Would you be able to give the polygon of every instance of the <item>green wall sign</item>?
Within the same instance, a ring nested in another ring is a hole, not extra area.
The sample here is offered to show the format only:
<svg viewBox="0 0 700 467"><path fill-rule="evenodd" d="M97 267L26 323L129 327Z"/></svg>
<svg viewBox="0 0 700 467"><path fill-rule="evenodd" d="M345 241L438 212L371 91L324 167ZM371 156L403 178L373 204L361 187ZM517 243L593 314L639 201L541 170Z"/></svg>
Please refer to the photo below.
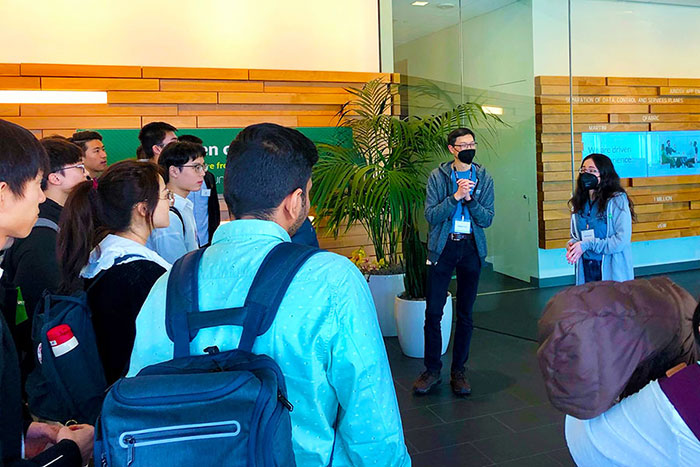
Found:
<svg viewBox="0 0 700 467"><path fill-rule="evenodd" d="M207 153L205 160L211 172L216 176L218 193L223 193L223 178L228 147L232 141L241 130L240 128L222 128L220 129L180 129L177 133L178 135L189 134L197 136L203 140ZM138 135L139 129L94 129L103 136L103 140L108 156L108 165L126 159L136 159L136 149L139 145ZM342 141L347 141L350 133L349 128L326 127L303 127L297 129L315 143L329 143L338 144Z"/></svg>

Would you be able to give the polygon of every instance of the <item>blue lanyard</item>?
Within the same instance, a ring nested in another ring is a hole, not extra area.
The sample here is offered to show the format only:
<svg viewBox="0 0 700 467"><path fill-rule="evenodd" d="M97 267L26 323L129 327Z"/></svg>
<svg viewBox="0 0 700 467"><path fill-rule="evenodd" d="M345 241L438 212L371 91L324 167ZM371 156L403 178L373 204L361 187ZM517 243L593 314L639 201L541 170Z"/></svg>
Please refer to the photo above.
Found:
<svg viewBox="0 0 700 467"><path fill-rule="evenodd" d="M465 213L468 217L469 214L468 209L466 206L466 202L463 198L460 203L461 209L461 217L463 221L465 218ZM456 190L458 186L457 181L460 180L456 168L453 164L452 178L455 185ZM469 172L468 180L475 181L475 171L473 165L472 165Z"/></svg>

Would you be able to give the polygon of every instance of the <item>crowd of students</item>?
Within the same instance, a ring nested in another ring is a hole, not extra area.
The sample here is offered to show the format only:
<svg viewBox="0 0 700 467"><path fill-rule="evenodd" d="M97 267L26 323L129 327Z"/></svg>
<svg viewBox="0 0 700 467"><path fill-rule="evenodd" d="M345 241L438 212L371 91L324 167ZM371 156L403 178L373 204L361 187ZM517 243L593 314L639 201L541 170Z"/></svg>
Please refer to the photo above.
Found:
<svg viewBox="0 0 700 467"><path fill-rule="evenodd" d="M37 421L26 401L26 377L37 363L30 333L33 313L44 292L70 294L86 290L100 358L108 385L160 359L170 360L172 343L157 332L164 329L164 291L172 263L188 252L211 244L203 259L200 276L202 306L233 306L242 299L263 257L278 243L292 240L318 246L308 215L311 168L318 158L315 145L295 130L269 124L255 125L242 131L230 146L226 168L224 198L236 222L221 225L210 209L219 206L214 184L206 185L205 149L200 139L187 137L178 142L175 127L163 122L148 123L139 134L144 160L126 160L104 167L106 153L98 132L79 132L71 138L51 137L39 141L28 131L0 119L0 242L4 251L2 341L0 415L3 420L0 456L6 465L82 465L91 457L93 429L90 425L61 426L66 420ZM387 465L410 465L386 354L366 282L357 269L344 257L323 251L307 262L298 272L268 336L256 342L254 350L272 356L283 369L288 382L290 399L296 408L292 417L294 454L299 465L376 462ZM202 332L191 344L192 354L201 354L207 341L223 350L238 345L228 327ZM284 174L271 181L267 173ZM303 314L295 311L310 305ZM27 307L16 306L23 299Z"/></svg>
<svg viewBox="0 0 700 467"><path fill-rule="evenodd" d="M85 424L61 425L68 420L40 420L32 410L28 375L38 366L32 333L33 316L45 293L86 294L99 355L108 387L124 376L135 377L143 368L172 359L174 344L166 325L167 291L173 264L189 252L205 247L193 292L203 310L233 310L242 306L254 277L269 252L284 241L319 246L308 217L312 168L319 158L315 145L298 131L272 124L255 124L241 131L228 148L223 197L234 221L220 225L218 194L213 177L207 172L206 151L201 138L177 134L177 128L164 122L149 123L140 130L138 160L126 160L107 166L105 148L98 132L77 132L70 138L50 137L39 140L20 126L0 120L0 248L2 255L0 339L0 458L4 465L83 466L92 456L94 427ZM294 455L297 465L410 465L392 379L371 295L364 277L348 259L327 251L312 255L297 272L268 331L256 338L252 351L272 357L287 380ZM700 399L685 394L700 381L700 367L693 365L680 376L652 384L589 422L567 417L566 435L575 459L584 465L633 464L637 454L663 459L651 436L682 439L675 460L692 464L700 447L696 417ZM622 281L634 278L629 253L633 208L608 157L594 153L584 159L572 204L571 240L567 246L567 259L577 266L577 284L610 279ZM242 336L240 327L225 325L202 329L190 338L189 351L195 355L236 349ZM456 209L463 214L482 201L481 192L492 188L482 170L482 189L470 194L477 184L461 171L453 181L468 200L462 206L446 184L447 214L439 222L453 224L450 214ZM470 166L476 146L473 133L467 130L447 140L456 161ZM464 355L453 360L452 390L463 396L471 391L464 369L469 340ZM413 390L425 394L439 382L439 354L435 372L428 368ZM643 417L628 413L632 407L636 414L654 413L656 429L642 430ZM470 234L447 226L444 238L461 242ZM470 213L477 227L487 228L493 215L491 203L488 220ZM694 337L699 340L700 306L693 320ZM638 433L634 439L620 435L619 430Z"/></svg>

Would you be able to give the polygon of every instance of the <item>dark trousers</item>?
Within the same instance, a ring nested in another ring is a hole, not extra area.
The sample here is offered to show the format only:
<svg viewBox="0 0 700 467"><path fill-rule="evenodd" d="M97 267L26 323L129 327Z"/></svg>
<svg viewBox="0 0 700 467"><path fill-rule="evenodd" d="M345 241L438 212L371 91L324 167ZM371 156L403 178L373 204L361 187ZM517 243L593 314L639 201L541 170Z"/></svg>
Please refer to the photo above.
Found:
<svg viewBox="0 0 700 467"><path fill-rule="evenodd" d="M425 348L424 363L427 370L434 373L439 373L442 367L441 356L442 339L441 334L441 321L447 297L448 288L455 268L457 272L457 286L456 307L457 321L454 336L453 353L451 371L464 371L469 354L469 350L473 329L472 311L477 292L481 263L473 236L459 241L448 240L445 247L436 264L429 266L427 284L426 311L424 329Z"/></svg>

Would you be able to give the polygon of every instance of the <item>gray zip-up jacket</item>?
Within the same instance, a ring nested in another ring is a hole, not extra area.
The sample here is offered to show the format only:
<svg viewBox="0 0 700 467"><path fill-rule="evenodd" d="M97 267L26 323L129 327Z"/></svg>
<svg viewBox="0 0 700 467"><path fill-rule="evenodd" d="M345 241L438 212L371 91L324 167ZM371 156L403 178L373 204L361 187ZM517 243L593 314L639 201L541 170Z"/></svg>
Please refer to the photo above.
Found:
<svg viewBox="0 0 700 467"><path fill-rule="evenodd" d="M634 271L631 247L632 221L628 198L625 193L619 193L608 200L606 208L607 237L603 239L596 239L581 242L582 251L592 251L603 255L601 267L602 280L625 281L634 279ZM582 237L577 225L576 218L577 214L573 213L571 219L571 242L582 241ZM585 283L581 257L576 264L575 270L576 286Z"/></svg>
<svg viewBox="0 0 700 467"><path fill-rule="evenodd" d="M428 260L433 263L437 261L445 245L452 226L452 219L458 202L454 197L454 187L452 181L452 161L443 163L431 172L427 185L427 193L425 215L430 227L428 241ZM492 178L483 167L473 162L476 172L477 184L472 194L472 199L466 203L471 219L474 237L482 265L487 254L487 244L485 235L483 230L491 225L494 215L494 184Z"/></svg>

